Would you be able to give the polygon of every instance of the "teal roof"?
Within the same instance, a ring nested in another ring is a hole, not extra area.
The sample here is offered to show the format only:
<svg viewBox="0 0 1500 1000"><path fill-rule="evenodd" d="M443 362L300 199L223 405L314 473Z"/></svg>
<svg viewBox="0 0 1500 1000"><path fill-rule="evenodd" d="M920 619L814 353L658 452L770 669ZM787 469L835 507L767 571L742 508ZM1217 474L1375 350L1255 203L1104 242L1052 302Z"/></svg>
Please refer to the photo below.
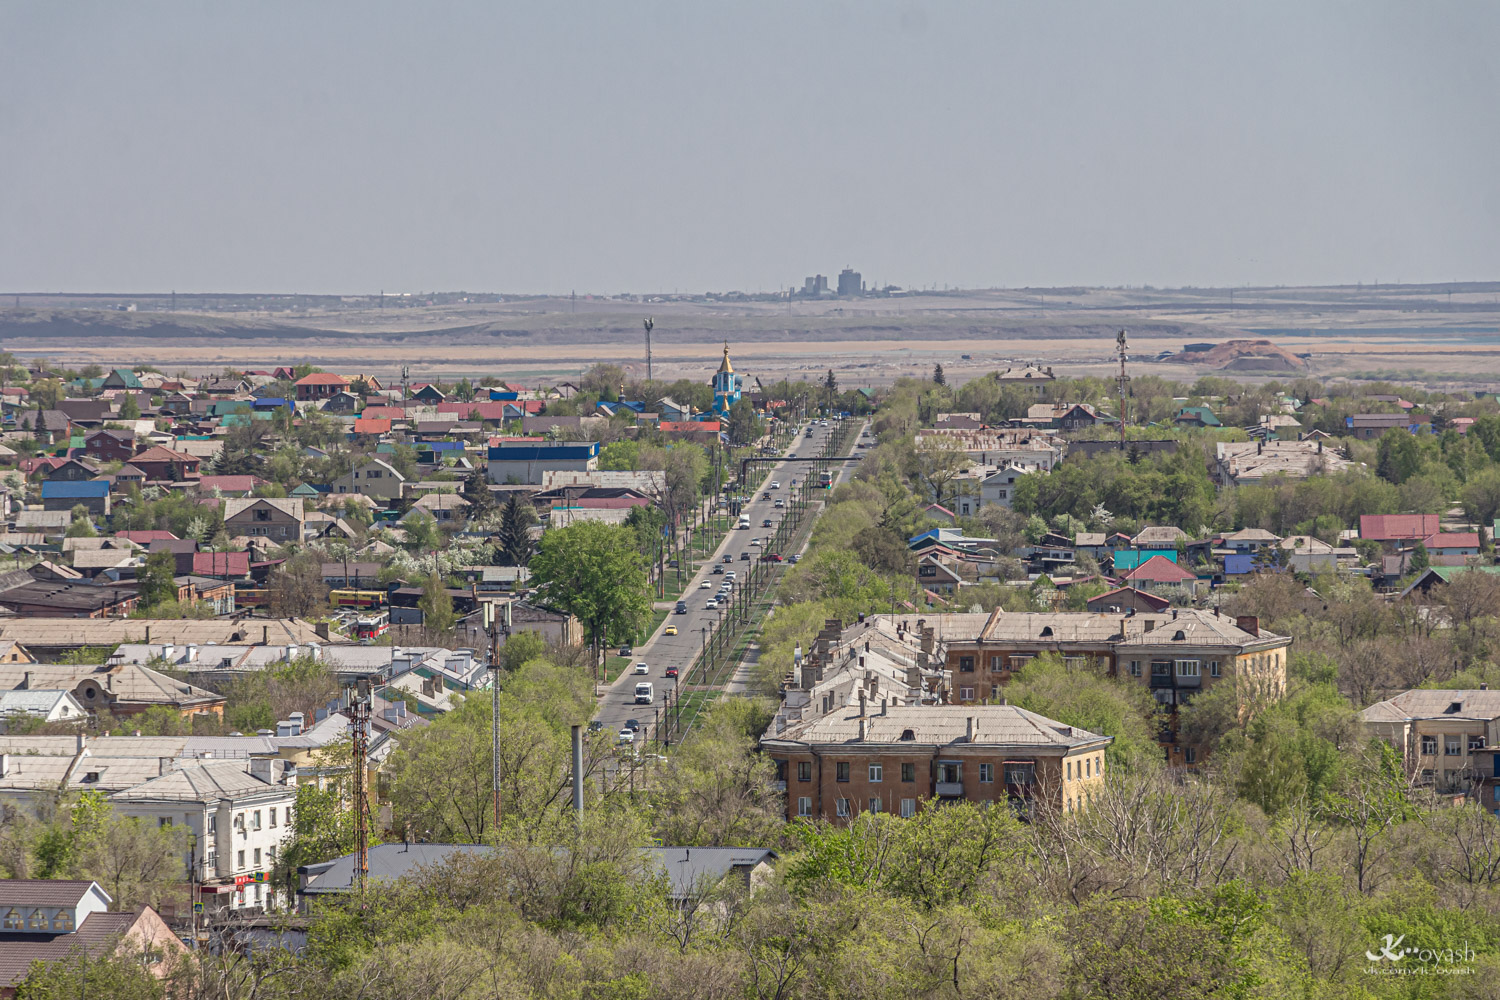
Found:
<svg viewBox="0 0 1500 1000"><path fill-rule="evenodd" d="M1221 422L1209 407L1203 406L1190 406L1181 408L1177 415L1177 420L1194 419L1207 426L1222 426Z"/></svg>

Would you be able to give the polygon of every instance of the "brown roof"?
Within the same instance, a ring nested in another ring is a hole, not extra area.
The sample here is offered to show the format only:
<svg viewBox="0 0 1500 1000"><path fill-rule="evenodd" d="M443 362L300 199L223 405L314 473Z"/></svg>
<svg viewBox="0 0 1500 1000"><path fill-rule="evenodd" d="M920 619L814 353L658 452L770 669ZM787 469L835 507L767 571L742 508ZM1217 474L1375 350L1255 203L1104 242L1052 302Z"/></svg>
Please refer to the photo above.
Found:
<svg viewBox="0 0 1500 1000"><path fill-rule="evenodd" d="M90 880L10 879L0 881L0 906L16 905L31 906L62 907L76 906L94 883Z"/></svg>
<svg viewBox="0 0 1500 1000"><path fill-rule="evenodd" d="M12 986L25 978L33 961L49 962L65 959L76 954L79 949L96 955L107 945L117 940L133 927L140 915L135 913L105 913L91 913L74 933L13 933L0 936L0 985Z"/></svg>

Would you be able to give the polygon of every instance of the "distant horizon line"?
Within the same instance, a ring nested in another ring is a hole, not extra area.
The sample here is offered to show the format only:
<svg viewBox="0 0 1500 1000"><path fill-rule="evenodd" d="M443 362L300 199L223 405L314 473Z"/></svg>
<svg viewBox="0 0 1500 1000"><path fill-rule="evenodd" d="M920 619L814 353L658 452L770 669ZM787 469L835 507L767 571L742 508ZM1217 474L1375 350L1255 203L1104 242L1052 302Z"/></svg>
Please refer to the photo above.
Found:
<svg viewBox="0 0 1500 1000"><path fill-rule="evenodd" d="M334 298L397 299L433 296L476 295L514 298L571 300L575 298L613 299L622 296L647 296L668 299L701 298L708 296L785 297L787 290L796 292L797 285L771 292L736 289L693 291L671 291L557 292L480 290L459 288L416 291L238 291L190 290L140 291L14 290L0 291L0 299L21 297L140 298L170 298L174 296L240 298ZM889 285L882 286L913 294L936 295L987 293L1071 291L1081 290L1164 292L1226 292L1313 289L1339 290L1388 289L1457 289L1461 287L1477 291L1500 291L1500 278L1438 281L1359 281L1342 283L1209 285L1107 284L1069 284L1004 286L944 287ZM858 299L865 295L807 297L808 302L843 298ZM874 289L872 297L880 297L880 289Z"/></svg>

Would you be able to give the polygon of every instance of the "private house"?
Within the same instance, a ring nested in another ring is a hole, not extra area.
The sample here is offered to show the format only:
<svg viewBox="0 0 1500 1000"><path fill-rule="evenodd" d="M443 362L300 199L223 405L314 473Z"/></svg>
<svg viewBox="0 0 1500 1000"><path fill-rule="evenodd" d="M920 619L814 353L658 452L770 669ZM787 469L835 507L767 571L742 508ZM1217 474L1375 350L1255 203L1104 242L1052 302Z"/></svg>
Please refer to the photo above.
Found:
<svg viewBox="0 0 1500 1000"><path fill-rule="evenodd" d="M177 957L187 955L187 948L156 912L148 906L134 912L108 912L113 900L94 880L0 880L0 997L12 997L34 962L75 962L82 956L98 959L112 952L147 956L147 968L160 978L169 972Z"/></svg>
<svg viewBox="0 0 1500 1000"><path fill-rule="evenodd" d="M350 473L332 482L333 492L337 494L357 494L381 501L386 504L402 498L402 486L406 481L406 477L387 462L379 459L374 459L352 469Z"/></svg>
<svg viewBox="0 0 1500 1000"><path fill-rule="evenodd" d="M398 523L420 515L426 515L440 523L461 522L467 518L469 502L457 493L430 492L420 498L398 519Z"/></svg>
<svg viewBox="0 0 1500 1000"><path fill-rule="evenodd" d="M1086 808L1089 796L1103 780L1105 751L1113 739L1063 724L1011 705L951 706L868 706L862 695L858 709L844 708L789 725L779 733L762 737L760 749L775 761L778 785L786 794L786 818L846 822L862 812L889 812L908 818L925 808L949 802L1006 803L1020 810L1040 807L1063 811Z"/></svg>
<svg viewBox="0 0 1500 1000"><path fill-rule="evenodd" d="M304 401L319 398L325 398L322 409L327 412L338 414L352 414L358 412L362 404L361 398L347 391L336 391L324 397L309 394L305 400L299 389L298 399Z"/></svg>
<svg viewBox="0 0 1500 1000"><path fill-rule="evenodd" d="M224 704L222 696L138 664L95 665L39 664L5 664L0 664L0 690L66 690L91 714L106 708L114 716L134 715L155 707L170 708L185 717L197 714L222 715Z"/></svg>
<svg viewBox="0 0 1500 1000"><path fill-rule="evenodd" d="M140 390L144 388L142 381L136 374L127 369L115 368L105 376L102 385L103 390Z"/></svg>
<svg viewBox="0 0 1500 1000"><path fill-rule="evenodd" d="M351 381L337 374L320 372L310 374L298 380L295 384L296 400L300 402L318 402L326 400L339 393L347 391Z"/></svg>
<svg viewBox="0 0 1500 1000"><path fill-rule="evenodd" d="M1174 417L1174 421L1178 426L1196 428L1211 428L1223 427L1222 423L1210 408L1206 406L1187 406L1179 409Z"/></svg>
<svg viewBox="0 0 1500 1000"><path fill-rule="evenodd" d="M110 515L111 505L109 493L110 485L107 481L99 480L77 481L61 481L47 480L41 484L41 494L44 511L67 512L78 506L84 507L92 517L104 517Z"/></svg>
<svg viewBox="0 0 1500 1000"><path fill-rule="evenodd" d="M224 528L229 537L244 536L265 538L277 544L301 541L303 533L304 507L302 499L243 498L226 500L224 508Z"/></svg>
<svg viewBox="0 0 1500 1000"><path fill-rule="evenodd" d="M209 495L243 497L250 496L258 486L266 485L266 481L257 476L246 474L200 476L194 485L200 495Z"/></svg>
<svg viewBox="0 0 1500 1000"><path fill-rule="evenodd" d="M133 432L124 430L100 429L86 435L84 449L87 456L100 462L128 462L135 453L135 436Z"/></svg>
<svg viewBox="0 0 1500 1000"><path fill-rule="evenodd" d="M1190 594L1196 593L1199 581L1194 574L1158 554L1154 554L1122 577L1123 581L1130 586L1149 591L1172 587L1181 587Z"/></svg>
<svg viewBox="0 0 1500 1000"><path fill-rule="evenodd" d="M1497 796L1495 757L1500 748L1500 692L1483 688L1476 690L1417 689L1405 691L1361 711L1360 718L1368 735L1384 740L1397 750L1425 785L1442 794L1474 796L1482 807L1500 815L1500 801Z"/></svg>
<svg viewBox="0 0 1500 1000"><path fill-rule="evenodd" d="M1141 529L1131 540L1134 547L1145 550L1176 550L1188 541L1188 536L1181 528L1174 526L1149 526Z"/></svg>
<svg viewBox="0 0 1500 1000"><path fill-rule="evenodd" d="M33 478L43 481L64 481L75 482L95 479L100 473L99 467L90 461L74 458L51 458L40 462L35 467Z"/></svg>
<svg viewBox="0 0 1500 1000"><path fill-rule="evenodd" d="M236 376L210 376L198 381L197 392L204 394L218 396L241 396L251 393L252 385L247 379Z"/></svg>
<svg viewBox="0 0 1500 1000"><path fill-rule="evenodd" d="M1245 528L1238 531L1227 533L1222 536L1223 546L1238 553L1253 553L1282 541L1280 537L1266 530L1257 528Z"/></svg>
<svg viewBox="0 0 1500 1000"><path fill-rule="evenodd" d="M435 405L443 402L449 397L435 383L426 383L418 386L411 393L410 398L428 404Z"/></svg>
<svg viewBox="0 0 1500 1000"><path fill-rule="evenodd" d="M1401 429L1413 434L1427 434L1432 432L1431 417L1425 414L1398 413L1396 414L1359 414L1347 416L1345 422L1350 435L1360 440L1371 440L1379 438L1392 429Z"/></svg>
<svg viewBox="0 0 1500 1000"><path fill-rule="evenodd" d="M130 463L142 471L151 480L171 481L176 482L199 478L201 459L189 454L160 446L153 446L129 458Z"/></svg>
<svg viewBox="0 0 1500 1000"><path fill-rule="evenodd" d="M1480 541L1478 532L1439 532L1429 535L1421 540L1429 555L1434 557L1459 558L1478 556L1480 552Z"/></svg>
<svg viewBox="0 0 1500 1000"><path fill-rule="evenodd" d="M1379 541L1382 545L1393 546L1399 543L1412 543L1440 533L1439 518L1438 514L1395 514L1391 515L1360 515L1359 535L1361 539Z"/></svg>
<svg viewBox="0 0 1500 1000"><path fill-rule="evenodd" d="M963 586L964 580L953 567L939 560L935 555L927 554L919 560L915 573L917 585L924 590L937 594L952 594Z"/></svg>

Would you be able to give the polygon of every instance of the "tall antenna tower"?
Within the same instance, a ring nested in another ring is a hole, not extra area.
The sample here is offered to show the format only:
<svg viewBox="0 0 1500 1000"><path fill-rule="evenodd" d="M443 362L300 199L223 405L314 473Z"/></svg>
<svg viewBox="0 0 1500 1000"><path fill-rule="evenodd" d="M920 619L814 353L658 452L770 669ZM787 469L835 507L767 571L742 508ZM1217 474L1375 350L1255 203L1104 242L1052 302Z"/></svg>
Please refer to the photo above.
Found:
<svg viewBox="0 0 1500 1000"><path fill-rule="evenodd" d="M647 378L648 382L653 381L652 360L651 337L652 331L654 327L654 318L647 318L643 323L645 333L646 349L647 371Z"/></svg>
<svg viewBox="0 0 1500 1000"><path fill-rule="evenodd" d="M1123 452L1126 448L1126 434L1125 430L1127 385L1130 379L1126 372L1126 365L1128 348L1126 331L1122 328L1117 335L1117 350L1120 368L1117 378L1119 401L1119 411L1118 416L1120 440L1119 448Z"/></svg>
<svg viewBox="0 0 1500 1000"><path fill-rule="evenodd" d="M352 746L352 764L354 775L356 846L354 877L356 891L363 903L369 868L369 826L367 776L371 705L371 686L368 678L360 678L348 695Z"/></svg>

